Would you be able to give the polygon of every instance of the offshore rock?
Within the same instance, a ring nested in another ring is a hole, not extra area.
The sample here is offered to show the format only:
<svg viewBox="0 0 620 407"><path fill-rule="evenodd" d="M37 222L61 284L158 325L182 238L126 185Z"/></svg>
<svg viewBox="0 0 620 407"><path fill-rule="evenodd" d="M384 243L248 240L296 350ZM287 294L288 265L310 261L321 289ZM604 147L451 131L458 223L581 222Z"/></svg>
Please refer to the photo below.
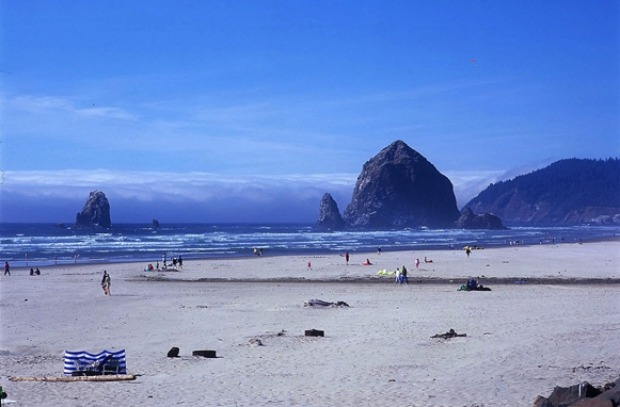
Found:
<svg viewBox="0 0 620 407"><path fill-rule="evenodd" d="M324 230L341 230L345 228L345 223L339 211L337 204L330 193L325 193L322 198L320 203L319 216L318 220L316 224L317 228Z"/></svg>
<svg viewBox="0 0 620 407"><path fill-rule="evenodd" d="M442 174L424 157L399 139L383 149L374 157L364 164L361 174L358 176L351 201L344 213L344 219L347 224L357 228L378 229L411 227L452 228L460 215L456 202L452 184L448 178Z"/></svg>
<svg viewBox="0 0 620 407"><path fill-rule="evenodd" d="M81 212L78 212L76 216L76 226L81 227L100 227L107 228L111 227L110 206L107 198L103 192L99 191L92 191L90 194Z"/></svg>
<svg viewBox="0 0 620 407"><path fill-rule="evenodd" d="M489 213L479 214L476 215L470 208L465 208L456 222L456 227L462 229L478 229L501 230L507 229L502 223L501 219L493 214Z"/></svg>

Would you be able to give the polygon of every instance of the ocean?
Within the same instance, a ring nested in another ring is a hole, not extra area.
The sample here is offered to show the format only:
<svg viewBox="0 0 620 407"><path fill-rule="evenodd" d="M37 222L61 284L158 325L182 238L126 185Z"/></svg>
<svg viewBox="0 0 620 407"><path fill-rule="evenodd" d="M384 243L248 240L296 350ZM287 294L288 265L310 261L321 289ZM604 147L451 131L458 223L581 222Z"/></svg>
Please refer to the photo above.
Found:
<svg viewBox="0 0 620 407"><path fill-rule="evenodd" d="M0 223L0 261L9 261L12 267L29 267L62 264L85 264L119 262L154 262L180 256L186 259L226 258L252 256L254 248L262 249L264 255L310 255L351 252L376 251L379 246L384 251L397 250L452 249L474 244L486 248L518 244L531 244L570 243L614 238L620 236L620 226L538 227L514 227L507 230L409 229L381 231L346 231L330 232L318 231L310 224L165 224L157 228L143 224L116 224L110 229L83 229L50 224L19 223Z"/></svg>

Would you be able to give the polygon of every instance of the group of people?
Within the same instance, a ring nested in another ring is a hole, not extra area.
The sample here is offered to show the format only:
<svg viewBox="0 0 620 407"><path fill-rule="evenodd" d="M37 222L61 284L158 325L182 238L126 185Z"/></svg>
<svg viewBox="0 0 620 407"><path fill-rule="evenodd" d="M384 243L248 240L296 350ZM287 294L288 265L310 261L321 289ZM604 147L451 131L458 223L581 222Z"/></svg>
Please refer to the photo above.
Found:
<svg viewBox="0 0 620 407"><path fill-rule="evenodd" d="M177 270L177 267L182 269L183 265L183 260L182 256L179 255L177 259L177 257L173 257L171 261L173 270ZM168 263L165 253L162 258L162 261L163 265L162 270L167 270L168 268ZM159 262L157 262L156 265L156 270L159 271L160 269Z"/></svg>
<svg viewBox="0 0 620 407"><path fill-rule="evenodd" d="M399 284L403 284L404 283L409 284L406 267L403 264L402 268L397 268L396 274L396 278L395 283Z"/></svg>
<svg viewBox="0 0 620 407"><path fill-rule="evenodd" d="M8 261L5 261L4 269L4 273L5 277L6 275L10 276L11 274L11 267ZM32 268L30 268L30 276L40 275L41 273L38 267L36 269Z"/></svg>

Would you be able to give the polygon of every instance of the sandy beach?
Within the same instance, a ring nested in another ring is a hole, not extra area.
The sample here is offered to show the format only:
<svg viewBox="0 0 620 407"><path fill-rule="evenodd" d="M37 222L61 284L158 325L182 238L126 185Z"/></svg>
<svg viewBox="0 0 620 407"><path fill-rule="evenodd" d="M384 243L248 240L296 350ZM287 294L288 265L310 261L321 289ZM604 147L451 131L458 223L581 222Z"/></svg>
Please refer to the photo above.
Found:
<svg viewBox="0 0 620 407"><path fill-rule="evenodd" d="M341 255L256 257L249 253L247 258L185 261L182 271L146 272L144 263L42 267L42 276L30 276L26 269L12 269L12 276L0 276L1 335L0 340L0 383L15 406L504 406L531 406L537 395L549 396L555 386L569 386L586 380L595 386L618 379L620 367L620 241L522 246L474 250L468 258L463 250L352 253L348 266ZM55 383L10 381L10 377L62 376L64 350L98 351L126 349L128 373L139 375L135 381ZM404 265L408 268L410 284L397 285L392 276L378 277L378 270L392 271ZM490 292L456 291L470 277L478 277ZM307 300L345 301L350 307L304 307ZM103 269L111 273L111 296L104 296L100 284ZM192 350L216 350L218 358L210 359L192 356ZM467 336L449 339L430 338L451 329ZM324 330L325 337L304 337L308 329ZM180 358L165 357L172 346L180 347ZM368 258L373 265L361 265Z"/></svg>

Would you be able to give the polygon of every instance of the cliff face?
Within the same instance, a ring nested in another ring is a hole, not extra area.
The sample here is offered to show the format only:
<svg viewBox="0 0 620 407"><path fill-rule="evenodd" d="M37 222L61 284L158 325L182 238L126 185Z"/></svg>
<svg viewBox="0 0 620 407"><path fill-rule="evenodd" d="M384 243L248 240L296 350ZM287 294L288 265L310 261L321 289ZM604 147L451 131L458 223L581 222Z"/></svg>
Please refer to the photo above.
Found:
<svg viewBox="0 0 620 407"><path fill-rule="evenodd" d="M399 140L386 147L364 165L361 173L358 177L353 193L352 200L344 212L344 220L350 227L373 229L427 226L431 228L446 227L454 227L454 223L460 216L451 182L442 174L423 156L403 142Z"/></svg>
<svg viewBox="0 0 620 407"><path fill-rule="evenodd" d="M99 191L92 191L90 194L81 212L78 212L76 216L76 226L81 227L100 227L107 228L111 227L110 206L107 198L103 192Z"/></svg>
<svg viewBox="0 0 620 407"><path fill-rule="evenodd" d="M574 225L591 224L595 225L620 224L620 159L598 160L568 159L556 162L547 167L516 178L491 185L464 206L476 212L490 212L496 214L508 225Z"/></svg>
<svg viewBox="0 0 620 407"><path fill-rule="evenodd" d="M327 230L341 230L345 228L345 223L339 211L337 204L330 193L325 193L321 200L319 214L319 218L316 225L318 229Z"/></svg>

